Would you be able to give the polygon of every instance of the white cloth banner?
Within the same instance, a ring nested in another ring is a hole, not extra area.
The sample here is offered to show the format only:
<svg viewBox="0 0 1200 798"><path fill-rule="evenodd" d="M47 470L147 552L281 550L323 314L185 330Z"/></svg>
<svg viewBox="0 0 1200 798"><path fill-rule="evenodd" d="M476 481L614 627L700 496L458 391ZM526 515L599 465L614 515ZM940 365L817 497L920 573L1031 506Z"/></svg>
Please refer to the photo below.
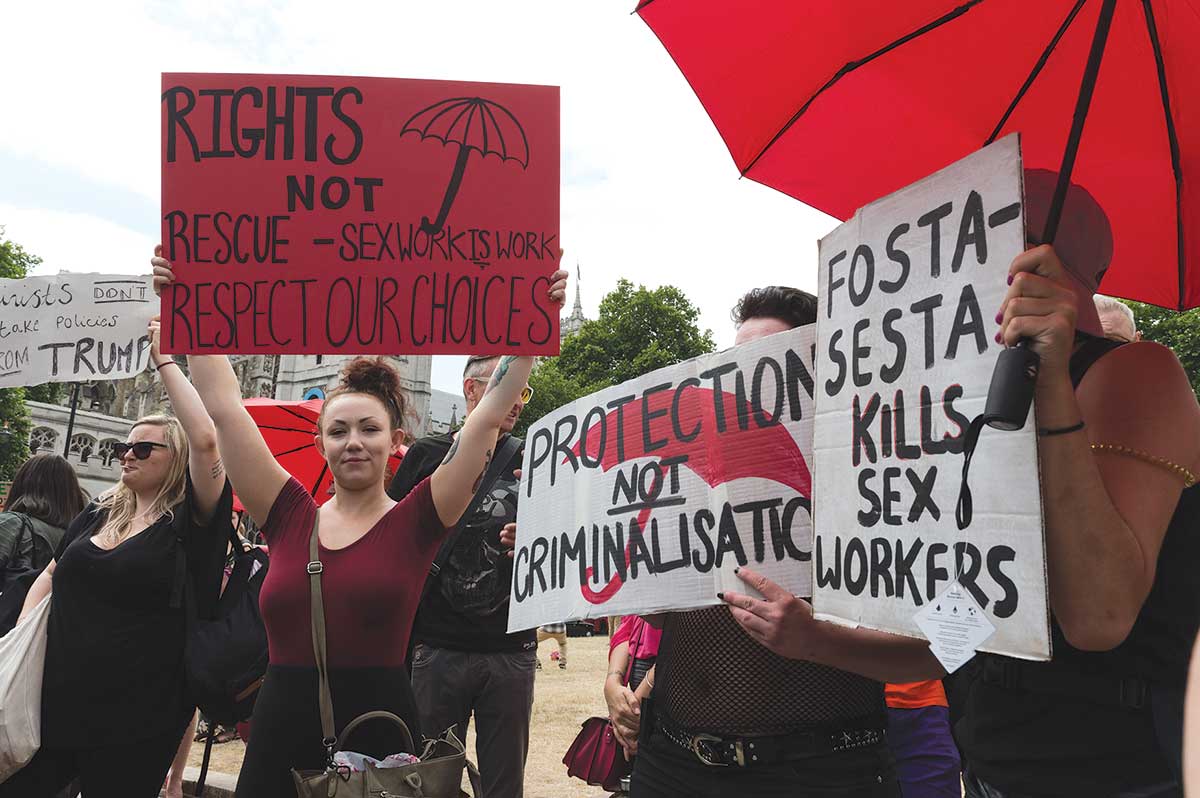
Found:
<svg viewBox="0 0 1200 798"><path fill-rule="evenodd" d="M963 463L962 448L969 421L982 412L998 352L996 315L1007 288L1007 268L1024 247L1020 138L1013 134L921 181L867 205L821 241L814 466L815 477L814 608L820 617L921 638L913 616L957 577L997 629L979 649L1032 659L1050 658L1049 614L1036 436L1032 414L1021 431L983 430L969 474L974 503L973 521L960 533L954 519Z"/></svg>
<svg viewBox="0 0 1200 798"><path fill-rule="evenodd" d="M150 276L63 273L54 276L0 279L0 387L35 385L44 383L128 378L142 371L149 361L148 321L158 312L159 302L153 293Z"/></svg>
<svg viewBox="0 0 1200 798"><path fill-rule="evenodd" d="M518 630L567 619L701 607L720 603L715 594L726 589L752 593L732 571L747 564L800 596L811 589L811 519L809 462L812 442L813 326L778 334L662 369L581 399L548 414L532 427L526 439L508 629Z"/></svg>

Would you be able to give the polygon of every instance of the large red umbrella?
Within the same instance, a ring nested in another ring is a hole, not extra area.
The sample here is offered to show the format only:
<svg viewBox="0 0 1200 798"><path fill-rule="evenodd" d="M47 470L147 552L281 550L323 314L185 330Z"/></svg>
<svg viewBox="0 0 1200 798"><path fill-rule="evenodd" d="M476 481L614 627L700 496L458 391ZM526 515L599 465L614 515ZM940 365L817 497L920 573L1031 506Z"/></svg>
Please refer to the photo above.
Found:
<svg viewBox="0 0 1200 798"><path fill-rule="evenodd" d="M256 398L244 400L244 405L256 423L275 459L310 492L319 505L331 498L332 476L325 461L316 448L314 438L323 400L283 401ZM400 451L389 459L389 469L393 474L408 448L402 446Z"/></svg>
<svg viewBox="0 0 1200 798"><path fill-rule="evenodd" d="M1113 260L1101 286L1104 292L1181 310L1200 305L1200 79L1200 4L1189 0L913 0L887 3L865 0L644 0L636 9L674 58L718 129L741 173L841 219L848 218L857 208L933 172L1010 132L1021 131L1025 167L1059 171L1092 194L1107 213L1114 232Z"/></svg>

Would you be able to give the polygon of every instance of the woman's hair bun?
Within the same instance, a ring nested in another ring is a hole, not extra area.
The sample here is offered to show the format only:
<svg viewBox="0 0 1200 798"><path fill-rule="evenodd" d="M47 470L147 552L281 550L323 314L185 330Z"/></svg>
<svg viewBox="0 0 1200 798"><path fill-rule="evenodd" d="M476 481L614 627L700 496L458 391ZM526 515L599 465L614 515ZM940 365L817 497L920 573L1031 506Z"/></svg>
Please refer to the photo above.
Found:
<svg viewBox="0 0 1200 798"><path fill-rule="evenodd" d="M322 412L335 397L345 394L354 393L371 395L380 400L387 409L393 428L402 428L407 409L405 396L401 388L400 376L397 370L382 357L358 357L348 362L342 370L338 385L326 398Z"/></svg>
<svg viewBox="0 0 1200 798"><path fill-rule="evenodd" d="M348 392L353 392L392 395L400 390L400 378L395 368L381 358L360 357L349 361L342 372L338 386Z"/></svg>

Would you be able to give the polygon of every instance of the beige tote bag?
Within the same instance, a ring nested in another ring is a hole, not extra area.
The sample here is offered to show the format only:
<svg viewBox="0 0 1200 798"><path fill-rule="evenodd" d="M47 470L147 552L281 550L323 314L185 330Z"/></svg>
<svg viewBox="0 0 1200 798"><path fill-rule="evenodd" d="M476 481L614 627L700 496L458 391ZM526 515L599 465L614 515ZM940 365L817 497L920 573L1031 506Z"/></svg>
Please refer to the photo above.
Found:
<svg viewBox="0 0 1200 798"><path fill-rule="evenodd" d="M46 649L50 599L48 594L30 614L0 639L0 784L6 780L28 763L40 746L41 696Z"/></svg>

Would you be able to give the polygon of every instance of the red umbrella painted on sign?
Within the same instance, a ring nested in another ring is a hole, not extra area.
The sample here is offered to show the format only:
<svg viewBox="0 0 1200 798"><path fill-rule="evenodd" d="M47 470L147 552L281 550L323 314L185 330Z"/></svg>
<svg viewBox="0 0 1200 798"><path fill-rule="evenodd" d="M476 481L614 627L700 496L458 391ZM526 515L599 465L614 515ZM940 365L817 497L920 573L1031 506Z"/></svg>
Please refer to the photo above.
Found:
<svg viewBox="0 0 1200 798"><path fill-rule="evenodd" d="M496 102L478 97L460 97L443 100L416 113L406 122L401 131L401 137L409 133L418 133L422 139L431 138L441 141L444 145L455 144L459 147L456 161L436 219L431 222L428 217L422 217L421 230L432 236L441 231L461 185L470 153L475 150L483 157L494 154L503 161L514 160L525 170L529 162L529 144L522 125L510 111Z"/></svg>
<svg viewBox="0 0 1200 798"><path fill-rule="evenodd" d="M811 474L803 455L789 430L781 423L771 423L762 409L744 401L739 408L735 395L722 392L719 397L711 389L689 386L680 393L675 416L681 425L705 431L688 441L680 440L674 432L671 417L675 400L673 392L653 393L644 404L650 420L647 433L643 435L643 404L633 403L621 409L621 425L640 432L624 443L620 457L614 444L597 453L602 471L607 471L635 459L687 457L681 467L692 471L711 487L743 478L758 478L770 480L790 488L806 498L811 496ZM581 594L590 603L601 604L612 598L623 586L621 576L615 575L600 591L593 591L587 582L581 585ZM599 422L584 432L573 450L576 455L582 450L590 453L603 439ZM669 446L649 452L645 449L646 440L670 440ZM652 510L644 507L637 516L638 527L645 529ZM610 430L619 423L615 409L604 420ZM662 487L657 479L650 492L656 492ZM625 551L626 564L631 559L628 545ZM591 579L593 570L588 568L587 577Z"/></svg>

